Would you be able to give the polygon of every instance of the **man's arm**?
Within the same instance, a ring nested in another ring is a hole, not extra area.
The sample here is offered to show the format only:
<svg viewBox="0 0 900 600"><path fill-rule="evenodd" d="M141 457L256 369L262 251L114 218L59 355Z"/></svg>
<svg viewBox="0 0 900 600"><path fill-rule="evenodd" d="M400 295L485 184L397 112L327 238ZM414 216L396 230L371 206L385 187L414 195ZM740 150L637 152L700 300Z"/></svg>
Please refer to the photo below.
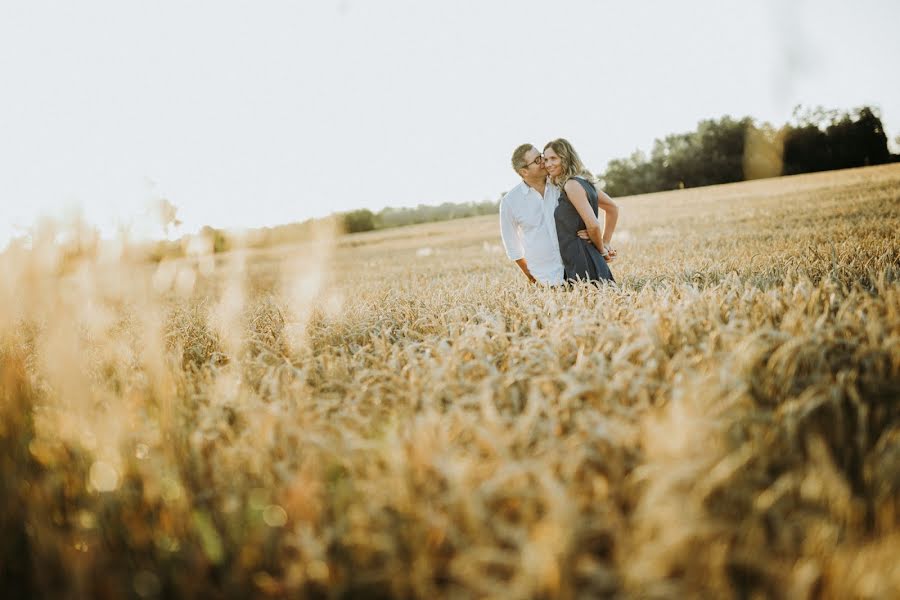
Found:
<svg viewBox="0 0 900 600"><path fill-rule="evenodd" d="M514 218L504 198L500 204L500 215L501 237L508 257L516 263L531 283L537 282L528 268L526 260L524 257L524 251L519 234L519 231Z"/></svg>

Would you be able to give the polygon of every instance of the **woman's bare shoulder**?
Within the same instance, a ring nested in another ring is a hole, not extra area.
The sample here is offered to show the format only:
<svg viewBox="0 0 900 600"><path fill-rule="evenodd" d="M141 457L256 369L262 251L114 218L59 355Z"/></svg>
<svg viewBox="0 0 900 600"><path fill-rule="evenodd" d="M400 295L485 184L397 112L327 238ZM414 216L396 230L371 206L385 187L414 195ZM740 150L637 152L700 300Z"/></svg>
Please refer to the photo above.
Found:
<svg viewBox="0 0 900 600"><path fill-rule="evenodd" d="M578 177L572 177L565 182L564 188L567 194L572 193L579 193L577 192L586 193Z"/></svg>

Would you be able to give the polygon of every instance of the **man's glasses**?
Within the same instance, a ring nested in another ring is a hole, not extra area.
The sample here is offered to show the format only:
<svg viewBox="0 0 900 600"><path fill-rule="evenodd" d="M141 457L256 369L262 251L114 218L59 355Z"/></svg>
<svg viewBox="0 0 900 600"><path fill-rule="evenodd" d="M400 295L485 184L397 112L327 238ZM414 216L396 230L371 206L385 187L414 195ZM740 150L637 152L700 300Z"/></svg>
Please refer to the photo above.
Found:
<svg viewBox="0 0 900 600"><path fill-rule="evenodd" d="M523 168L527 168L531 166L533 164L542 164L544 160L543 156L542 155L538 155L535 159L525 164Z"/></svg>

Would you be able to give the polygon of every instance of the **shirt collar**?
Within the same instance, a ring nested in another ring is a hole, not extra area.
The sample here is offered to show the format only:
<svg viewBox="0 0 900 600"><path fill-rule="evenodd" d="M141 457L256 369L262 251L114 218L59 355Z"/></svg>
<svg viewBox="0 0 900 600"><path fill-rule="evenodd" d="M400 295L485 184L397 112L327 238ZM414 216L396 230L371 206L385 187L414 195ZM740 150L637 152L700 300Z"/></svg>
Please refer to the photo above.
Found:
<svg viewBox="0 0 900 600"><path fill-rule="evenodd" d="M535 193L539 193L535 189L530 186L525 180L522 180L518 186L521 190L524 195L526 195L531 191L535 191ZM556 187L551 182L548 176L545 183L545 196L546 192L549 188Z"/></svg>

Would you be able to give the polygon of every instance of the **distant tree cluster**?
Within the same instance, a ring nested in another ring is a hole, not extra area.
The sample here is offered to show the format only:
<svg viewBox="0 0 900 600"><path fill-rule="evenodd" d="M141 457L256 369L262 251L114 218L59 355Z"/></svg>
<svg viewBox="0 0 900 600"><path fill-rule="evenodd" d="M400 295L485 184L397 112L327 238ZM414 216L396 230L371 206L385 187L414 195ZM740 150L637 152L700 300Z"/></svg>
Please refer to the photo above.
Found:
<svg viewBox="0 0 900 600"><path fill-rule="evenodd" d="M751 117L736 120L727 116L717 120L705 120L699 123L696 131L672 135L656 140L649 157L641 151L626 158L611 161L601 178L606 192L614 197L732 182L768 177L881 164L897 161L900 157L889 152L885 133L876 108L864 107L848 112L826 111L821 108L803 111L799 106L794 113L794 122L777 129L767 123L758 126Z"/></svg>
<svg viewBox="0 0 900 600"><path fill-rule="evenodd" d="M900 157L890 154L887 144L887 137L877 111L867 106L850 113L829 112L818 109L804 113L794 112L798 123L788 129L784 145L784 174L792 174L848 168L896 162Z"/></svg>

